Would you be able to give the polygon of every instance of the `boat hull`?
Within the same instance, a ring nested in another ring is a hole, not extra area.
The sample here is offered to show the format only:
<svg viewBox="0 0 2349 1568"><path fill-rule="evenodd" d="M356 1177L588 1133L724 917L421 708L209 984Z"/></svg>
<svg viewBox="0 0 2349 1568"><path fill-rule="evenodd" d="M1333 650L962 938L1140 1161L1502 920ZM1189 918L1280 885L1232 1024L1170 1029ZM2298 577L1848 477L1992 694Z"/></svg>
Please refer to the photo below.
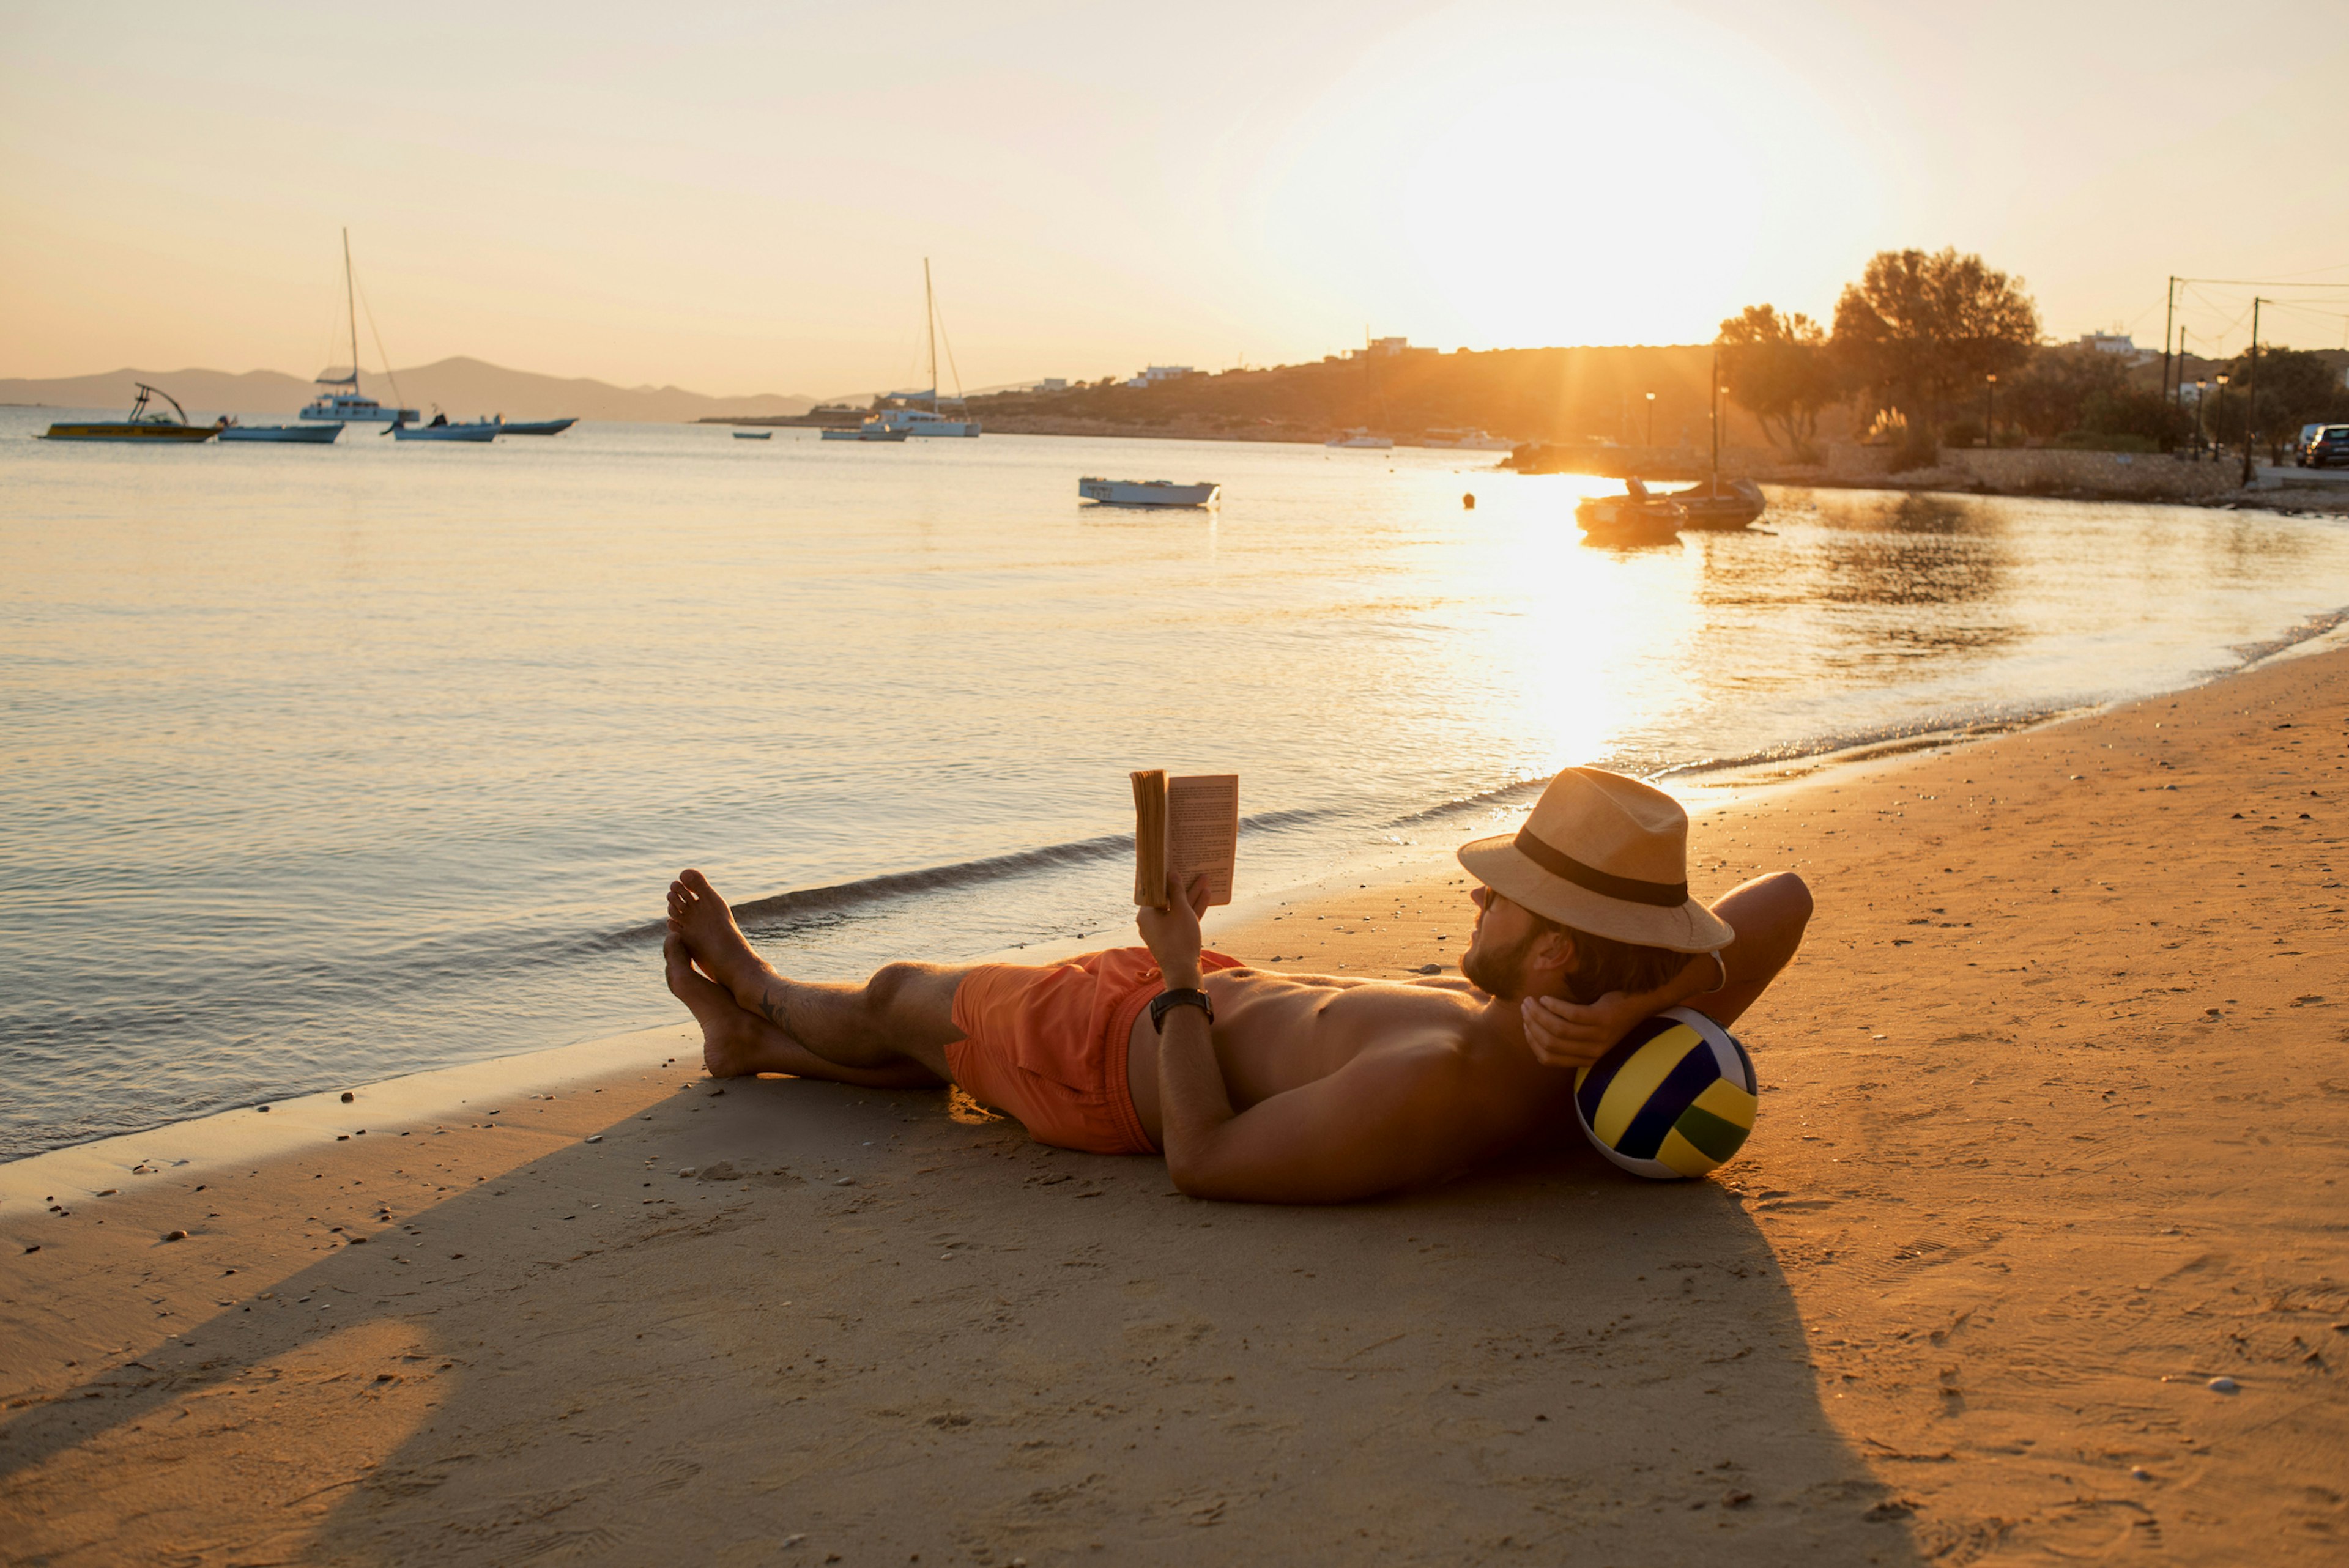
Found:
<svg viewBox="0 0 2349 1568"><path fill-rule="evenodd" d="M339 424L310 424L290 426L259 427L230 426L220 429L218 438L223 441L290 443L295 444L330 444L338 438L343 427Z"/></svg>
<svg viewBox="0 0 2349 1568"><path fill-rule="evenodd" d="M57 440L95 440L147 443L196 443L210 439L220 433L218 427L145 422L98 421L95 422L55 423L40 438Z"/></svg>
<svg viewBox="0 0 2349 1568"><path fill-rule="evenodd" d="M1174 509L1207 507L1219 497L1220 485L1210 482L1178 484L1168 481L1128 481L1089 477L1079 480L1080 498L1102 505L1130 508Z"/></svg>
<svg viewBox="0 0 2349 1568"><path fill-rule="evenodd" d="M1640 501L1627 496L1588 498L1578 504L1576 516L1587 543L1604 546L1629 546L1673 543L1686 522L1686 512L1675 502L1652 500Z"/></svg>

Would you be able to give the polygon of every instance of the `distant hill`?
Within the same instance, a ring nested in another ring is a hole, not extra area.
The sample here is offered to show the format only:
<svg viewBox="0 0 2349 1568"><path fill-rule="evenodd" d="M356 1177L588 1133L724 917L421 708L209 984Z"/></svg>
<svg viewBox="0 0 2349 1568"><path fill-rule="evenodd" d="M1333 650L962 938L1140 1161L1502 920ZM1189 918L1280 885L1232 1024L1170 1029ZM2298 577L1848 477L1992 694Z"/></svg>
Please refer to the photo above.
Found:
<svg viewBox="0 0 2349 1568"><path fill-rule="evenodd" d="M715 397L672 387L620 387L588 378L564 379L502 367L469 357L460 356L395 372L392 378L369 373L363 386L367 394L391 403L395 377L404 404L429 412L436 405L456 418L501 413L511 418L577 418L636 422L688 422L709 417L794 415L813 407L813 399L802 396L762 395L740 397ZM0 378L0 403L80 408L127 407L135 395L134 383L144 382L168 391L184 406L191 418L205 421L219 414L291 416L316 395L312 382L271 370L235 374L196 368L160 373L127 368L101 375L54 379Z"/></svg>

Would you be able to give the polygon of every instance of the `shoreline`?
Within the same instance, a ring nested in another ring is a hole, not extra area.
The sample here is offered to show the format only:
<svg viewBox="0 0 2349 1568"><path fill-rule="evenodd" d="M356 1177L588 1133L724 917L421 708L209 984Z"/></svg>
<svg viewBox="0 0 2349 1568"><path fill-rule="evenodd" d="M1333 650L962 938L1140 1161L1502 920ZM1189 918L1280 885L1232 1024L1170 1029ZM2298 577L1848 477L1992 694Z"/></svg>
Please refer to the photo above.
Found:
<svg viewBox="0 0 2349 1568"><path fill-rule="evenodd" d="M2246 664L2172 691L1914 730L1903 727L1854 740L1760 757L1692 761L1648 776L1648 781L1675 795L1692 816L1764 799L1828 775L1856 777L1904 757L1935 755L2224 682L2280 661L2349 646L2349 610L2268 643ZM109 1133L0 1161L0 1221L15 1213L34 1188L73 1187L77 1177L122 1176L136 1167L213 1169L254 1156L284 1155L300 1146L292 1130L348 1132L367 1120L342 1111L338 1088L295 1091L269 1103L267 1113L242 1105L127 1132ZM344 1085L415 1123L460 1115L461 1106L478 1095L516 1099L639 1068L646 1057L672 1056L683 1021L636 1028L377 1078L354 1072ZM1449 848L1414 843L1366 849L1303 882L1255 893L1210 913L1204 923L1211 946L1224 932L1250 929L1288 905L1328 897L1342 884L1368 875L1373 887L1443 874L1453 868ZM960 960L967 963L1037 963L1118 943L1118 932L1014 943ZM1440 828L1455 813L1465 822L1477 806L1445 802L1420 813ZM647 984L657 984L657 961L647 959ZM1517 787L1530 798L1543 779Z"/></svg>
<svg viewBox="0 0 2349 1568"><path fill-rule="evenodd" d="M1990 1563L2155 1548L2190 1561L2328 1562L2349 1528L2349 1419L2328 1381L2349 1346L2349 1242L2335 1186L2349 1116L2341 799L2349 784L2349 650L2339 630L2242 673L1995 738L1749 785L1692 821L1692 879L1709 895L1764 869L1797 868L1820 895L1806 954L1740 1026L1765 1088L1754 1139L1713 1181L1658 1187L1613 1172L1569 1135L1433 1191L1329 1212L1205 1204L1167 1193L1161 1161L1059 1154L936 1092L883 1093L786 1079L703 1081L661 1043L691 1026L618 1037L605 1072L404 1130L371 1091L326 1116L367 1116L370 1132L139 1185L8 1218L0 1267L0 1511L26 1558L502 1562L554 1551L583 1560L1034 1562L1509 1557ZM1440 868L1251 911L1216 939L1268 966L1399 975L1442 958L1467 929L1461 872Z"/></svg>

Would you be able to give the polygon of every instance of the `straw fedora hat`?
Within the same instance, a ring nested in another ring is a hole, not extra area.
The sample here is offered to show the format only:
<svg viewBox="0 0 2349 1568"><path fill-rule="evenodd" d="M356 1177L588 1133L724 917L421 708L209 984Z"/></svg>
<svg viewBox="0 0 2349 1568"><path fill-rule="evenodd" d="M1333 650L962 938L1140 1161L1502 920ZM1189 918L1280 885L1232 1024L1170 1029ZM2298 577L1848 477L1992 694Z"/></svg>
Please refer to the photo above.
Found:
<svg viewBox="0 0 2349 1568"><path fill-rule="evenodd" d="M1666 793L1630 778L1595 769L1575 768L1562 770L1547 788L1523 827L1515 833L1471 841L1456 851L1459 861L1485 884L1527 909L1564 925L1625 943L1690 953L1716 951L1733 940L1734 930L1690 896L1686 881L1686 814Z"/></svg>

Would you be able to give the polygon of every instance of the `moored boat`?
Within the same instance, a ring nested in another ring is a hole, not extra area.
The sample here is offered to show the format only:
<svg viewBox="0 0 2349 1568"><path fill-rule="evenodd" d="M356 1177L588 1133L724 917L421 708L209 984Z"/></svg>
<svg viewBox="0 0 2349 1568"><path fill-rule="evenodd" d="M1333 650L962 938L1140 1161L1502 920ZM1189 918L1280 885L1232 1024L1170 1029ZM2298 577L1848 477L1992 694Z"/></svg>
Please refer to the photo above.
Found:
<svg viewBox="0 0 2349 1568"><path fill-rule="evenodd" d="M1515 443L1491 435L1480 428L1433 428L1424 431L1419 444L1423 448L1480 450L1514 450Z"/></svg>
<svg viewBox="0 0 2349 1568"><path fill-rule="evenodd" d="M339 437L343 427L340 423L327 424L317 423L285 426L246 426L229 421L217 428L218 438L222 441L254 441L300 444L330 444Z"/></svg>
<svg viewBox="0 0 2349 1568"><path fill-rule="evenodd" d="M1744 529L1760 518L1768 504L1760 486L1749 478L1723 481L1716 471L1707 481L1686 490L1671 492L1665 498L1683 509L1686 528L1708 531L1733 531Z"/></svg>
<svg viewBox="0 0 2349 1568"><path fill-rule="evenodd" d="M1081 498L1106 506L1148 508L1205 508L1219 499L1220 484L1206 481L1182 485L1167 480L1134 481L1086 477L1078 481Z"/></svg>
<svg viewBox="0 0 2349 1568"><path fill-rule="evenodd" d="M339 425L346 423L412 423L421 417L417 409L387 406L360 391L353 271L347 227L343 232L346 269L347 310L352 360L347 367L331 367L313 378L316 385L325 389L299 412L301 420Z"/></svg>
<svg viewBox="0 0 2349 1568"><path fill-rule="evenodd" d="M876 418L868 419L863 424L852 428L824 428L820 431L820 440L832 441L904 442L910 433L905 428L892 428Z"/></svg>
<svg viewBox="0 0 2349 1568"><path fill-rule="evenodd" d="M188 422L184 409L167 393L145 384L136 384L138 395L125 418L117 421L55 422L41 438L62 440L104 440L153 442L202 442L221 433L218 426L196 426ZM149 412L150 397L160 397L170 405L178 418L170 419L158 411Z"/></svg>
<svg viewBox="0 0 2349 1568"><path fill-rule="evenodd" d="M1603 545L1631 545L1671 542L1686 522L1686 512L1675 500L1651 496L1639 479L1628 479L1625 495L1587 497L1578 503L1575 516L1587 542Z"/></svg>
<svg viewBox="0 0 2349 1568"><path fill-rule="evenodd" d="M429 440L478 442L491 442L505 428L497 420L479 420L465 422L450 422L444 415L436 415L432 421L424 425L396 424L385 432L400 440Z"/></svg>

